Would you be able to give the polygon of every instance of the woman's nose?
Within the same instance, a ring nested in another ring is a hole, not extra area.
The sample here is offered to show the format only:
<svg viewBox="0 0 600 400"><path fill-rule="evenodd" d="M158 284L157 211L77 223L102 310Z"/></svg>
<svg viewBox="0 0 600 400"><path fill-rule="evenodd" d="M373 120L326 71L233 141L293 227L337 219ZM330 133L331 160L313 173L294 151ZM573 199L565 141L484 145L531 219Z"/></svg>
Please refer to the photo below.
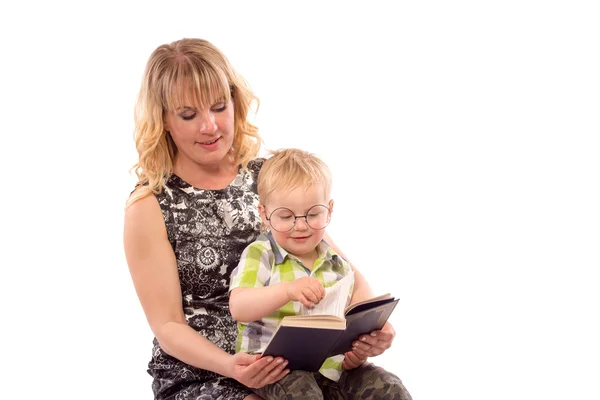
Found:
<svg viewBox="0 0 600 400"><path fill-rule="evenodd" d="M217 128L217 126L214 114L211 112L206 112L201 116L201 120L200 129L201 133L209 133L211 134L215 132Z"/></svg>

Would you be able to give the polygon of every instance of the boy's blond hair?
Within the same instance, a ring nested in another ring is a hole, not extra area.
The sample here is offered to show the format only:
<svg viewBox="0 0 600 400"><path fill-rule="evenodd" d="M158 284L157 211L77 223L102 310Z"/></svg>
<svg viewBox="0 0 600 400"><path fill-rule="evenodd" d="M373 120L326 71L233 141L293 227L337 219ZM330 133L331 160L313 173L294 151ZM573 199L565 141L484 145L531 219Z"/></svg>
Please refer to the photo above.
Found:
<svg viewBox="0 0 600 400"><path fill-rule="evenodd" d="M330 169L324 162L315 155L299 149L290 148L275 151L272 156L265 161L260 171L258 178L258 194L263 205L274 190L288 192L299 187L307 189L314 185L321 185L324 190L325 198L329 199L332 183L332 178Z"/></svg>

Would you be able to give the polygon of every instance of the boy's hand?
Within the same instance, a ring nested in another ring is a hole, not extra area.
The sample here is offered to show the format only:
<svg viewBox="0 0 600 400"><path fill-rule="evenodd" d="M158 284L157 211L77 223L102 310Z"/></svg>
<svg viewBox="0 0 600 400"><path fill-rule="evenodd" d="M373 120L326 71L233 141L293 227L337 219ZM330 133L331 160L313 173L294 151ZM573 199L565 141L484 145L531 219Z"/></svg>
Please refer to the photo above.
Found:
<svg viewBox="0 0 600 400"><path fill-rule="evenodd" d="M291 282L287 282L286 290L288 297L291 301L298 301L307 307L312 307L320 301L325 296L325 290L320 281L313 277L304 277Z"/></svg>

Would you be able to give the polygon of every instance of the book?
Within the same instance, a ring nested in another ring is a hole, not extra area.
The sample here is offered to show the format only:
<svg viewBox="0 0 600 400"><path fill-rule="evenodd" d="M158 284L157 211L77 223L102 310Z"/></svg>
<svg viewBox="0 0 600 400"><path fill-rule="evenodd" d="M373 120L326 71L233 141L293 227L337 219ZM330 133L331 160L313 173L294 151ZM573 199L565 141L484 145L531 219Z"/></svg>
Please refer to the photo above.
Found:
<svg viewBox="0 0 600 400"><path fill-rule="evenodd" d="M344 308L343 317L332 315L301 315L284 317L273 334L264 351L262 356L281 356L289 361L287 368L293 370L318 371L326 358L347 352L352 349L352 343L362 335L382 328L395 308L399 300L388 294L383 295L352 304Z"/></svg>

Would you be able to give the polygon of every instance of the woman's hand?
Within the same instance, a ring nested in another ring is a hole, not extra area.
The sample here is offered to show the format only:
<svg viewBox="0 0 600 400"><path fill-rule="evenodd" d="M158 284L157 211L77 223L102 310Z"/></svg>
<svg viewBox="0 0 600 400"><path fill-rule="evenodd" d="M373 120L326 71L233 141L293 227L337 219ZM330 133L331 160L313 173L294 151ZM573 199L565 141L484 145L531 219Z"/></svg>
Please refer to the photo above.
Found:
<svg viewBox="0 0 600 400"><path fill-rule="evenodd" d="M285 376L290 370L284 369L287 364L285 360L280 357L275 358L270 356L262 357L259 355L252 355L245 353L237 353L230 358L231 362L228 368L230 372L229 376L235 379L249 388L259 388L263 386L277 382Z"/></svg>
<svg viewBox="0 0 600 400"><path fill-rule="evenodd" d="M391 324L386 323L382 329L374 331L367 335L361 335L358 340L353 342L353 347L352 351L357 357L366 359L368 357L373 357L381 354L391 347L392 342L395 336L395 332Z"/></svg>
<svg viewBox="0 0 600 400"><path fill-rule="evenodd" d="M345 353L345 357L342 365L343 369L347 370L354 369L362 365L366 360L366 358L361 358L351 351L352 352L349 352Z"/></svg>

